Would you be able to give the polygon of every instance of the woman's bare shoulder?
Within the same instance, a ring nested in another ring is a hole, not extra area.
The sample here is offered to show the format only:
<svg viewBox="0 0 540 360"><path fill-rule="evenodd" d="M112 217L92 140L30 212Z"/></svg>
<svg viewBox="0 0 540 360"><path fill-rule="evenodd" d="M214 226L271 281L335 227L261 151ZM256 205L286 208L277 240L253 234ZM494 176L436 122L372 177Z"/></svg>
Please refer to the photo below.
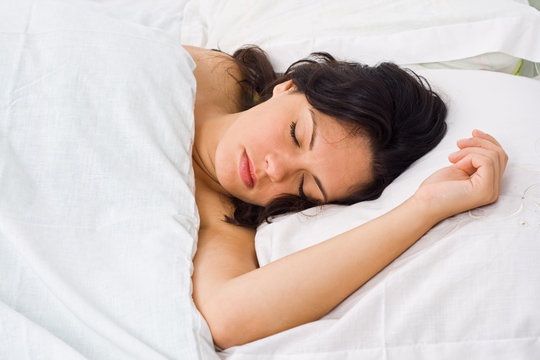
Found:
<svg viewBox="0 0 540 360"><path fill-rule="evenodd" d="M183 46L189 52L196 64L196 69L193 71L197 81L197 88L195 108L195 112L210 113L215 113L215 111L224 111L227 113L232 113L240 111L240 99L243 91L238 81L244 79L238 66L232 57L224 53L218 51L199 48L191 46Z"/></svg>

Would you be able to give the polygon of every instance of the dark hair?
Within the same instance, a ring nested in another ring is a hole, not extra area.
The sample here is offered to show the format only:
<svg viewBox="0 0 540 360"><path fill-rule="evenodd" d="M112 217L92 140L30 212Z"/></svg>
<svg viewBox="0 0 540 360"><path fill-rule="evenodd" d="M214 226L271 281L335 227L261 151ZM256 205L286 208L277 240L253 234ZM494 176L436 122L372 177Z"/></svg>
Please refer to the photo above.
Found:
<svg viewBox="0 0 540 360"><path fill-rule="evenodd" d="M312 53L310 57L293 63L284 74L275 74L265 52L256 46L247 46L236 51L232 56L244 77L237 82L244 88L243 108L247 109L271 98L274 86L292 78L298 92L305 94L308 101L315 109L340 121L355 133L361 133L367 137L372 155L372 167L373 179L370 184L353 189L347 198L331 202L337 204L352 204L360 201L377 199L388 185L414 162L436 146L446 133L446 106L439 96L433 91L426 79L407 69L403 69L392 63L385 62L372 66L352 62L338 61L325 52ZM226 217L226 222L254 228L273 216L293 211L300 211L320 204L308 199L293 195L284 195L272 201L264 207L246 203L236 198L231 198L235 209L233 218Z"/></svg>

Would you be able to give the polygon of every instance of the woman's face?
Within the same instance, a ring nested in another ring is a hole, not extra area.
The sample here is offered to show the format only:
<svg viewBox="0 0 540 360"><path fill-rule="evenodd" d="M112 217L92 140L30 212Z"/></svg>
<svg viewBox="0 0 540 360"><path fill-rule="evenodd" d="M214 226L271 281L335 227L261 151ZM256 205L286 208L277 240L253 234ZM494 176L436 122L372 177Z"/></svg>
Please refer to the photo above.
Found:
<svg viewBox="0 0 540 360"><path fill-rule="evenodd" d="M371 153L366 139L361 136L353 136L333 118L317 111L309 103L304 94L295 92L291 80L276 86L271 99L242 113L223 135L218 143L214 161L217 179L223 188L233 196L249 203L263 206L283 194L303 195L323 203L344 198L349 194L351 187L368 183L371 179Z"/></svg>

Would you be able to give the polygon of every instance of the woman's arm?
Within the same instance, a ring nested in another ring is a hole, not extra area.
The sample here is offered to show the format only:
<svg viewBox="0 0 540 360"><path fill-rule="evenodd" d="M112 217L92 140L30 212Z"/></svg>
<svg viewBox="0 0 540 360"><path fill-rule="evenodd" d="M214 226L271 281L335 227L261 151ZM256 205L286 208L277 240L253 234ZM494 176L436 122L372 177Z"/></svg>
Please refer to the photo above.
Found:
<svg viewBox="0 0 540 360"><path fill-rule="evenodd" d="M409 247L437 222L423 205L412 199L383 216L324 242L288 256L257 269L255 261L245 261L252 258L253 237L240 238L233 229L204 229L199 236L200 246L195 258L194 297L197 306L208 322L216 345L223 348L246 343L318 319L327 313L377 273Z"/></svg>
<svg viewBox="0 0 540 360"><path fill-rule="evenodd" d="M199 234L199 248L194 260L195 270L193 279L195 303L209 324L216 345L224 348L249 342L317 319L327 313L407 249L435 224L445 218L463 211L495 201L499 191L500 180L506 164L506 155L495 140L488 135L475 132L473 138L457 142L463 149L449 158L455 164L437 172L425 181L414 196L393 210L378 218L338 236L259 268L254 253L253 232L218 221L207 221L212 214L219 219L223 216L216 214L224 208L209 200L201 210L201 228Z"/></svg>

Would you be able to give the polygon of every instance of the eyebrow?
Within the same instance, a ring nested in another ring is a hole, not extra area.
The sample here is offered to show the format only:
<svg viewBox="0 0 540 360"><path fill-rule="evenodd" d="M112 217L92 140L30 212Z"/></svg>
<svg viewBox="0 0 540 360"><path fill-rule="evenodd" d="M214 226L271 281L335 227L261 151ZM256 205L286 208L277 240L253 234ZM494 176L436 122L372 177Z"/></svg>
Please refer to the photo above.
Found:
<svg viewBox="0 0 540 360"><path fill-rule="evenodd" d="M309 109L311 115L311 119L313 124L312 129L313 129L309 146L309 149L312 150L316 133L317 128L316 115L312 109ZM324 199L324 202L328 202L328 198L326 193L319 179L314 175L313 176L314 180L322 194Z"/></svg>

